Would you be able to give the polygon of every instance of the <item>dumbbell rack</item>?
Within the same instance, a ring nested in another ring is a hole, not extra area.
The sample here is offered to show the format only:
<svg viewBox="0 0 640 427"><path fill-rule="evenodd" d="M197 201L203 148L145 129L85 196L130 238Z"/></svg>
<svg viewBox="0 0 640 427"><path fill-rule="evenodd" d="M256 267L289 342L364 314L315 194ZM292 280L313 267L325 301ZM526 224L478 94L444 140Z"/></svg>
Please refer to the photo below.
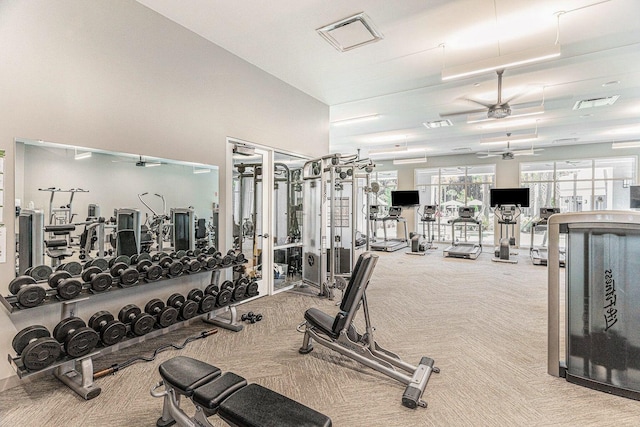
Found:
<svg viewBox="0 0 640 427"><path fill-rule="evenodd" d="M49 372L87 401L100 395L101 389L94 384L93 358L100 357L176 330L198 319L210 324L237 332L242 330L243 326L238 320L236 306L231 304L224 307L220 307L209 312L197 315L190 319L177 322L169 327L156 329L144 335L132 337L111 346L102 347L87 355L76 358L70 358L66 357L43 369L31 372L25 368L19 356L15 357L8 355L9 364L13 367L20 379L29 378L36 378ZM76 316L78 304L91 298L87 296L66 301L53 301L61 304L61 320ZM210 271L212 274L210 284L218 284L220 278L221 268L212 270L203 270L195 274ZM5 298L0 296L4 305L10 312L14 312L14 306ZM230 313L228 319L218 317L226 313ZM42 304L34 308L44 306Z"/></svg>

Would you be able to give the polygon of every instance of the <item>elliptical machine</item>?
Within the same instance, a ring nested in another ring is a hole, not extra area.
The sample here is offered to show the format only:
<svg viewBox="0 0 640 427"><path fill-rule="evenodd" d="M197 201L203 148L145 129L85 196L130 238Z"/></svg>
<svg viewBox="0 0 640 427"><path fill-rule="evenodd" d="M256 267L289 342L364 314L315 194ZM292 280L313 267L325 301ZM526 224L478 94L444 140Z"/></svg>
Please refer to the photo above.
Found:
<svg viewBox="0 0 640 427"><path fill-rule="evenodd" d="M499 245L495 249L493 261L511 263L516 263L519 261L510 257L510 255L517 255L517 253L511 253L511 246L515 246L515 224L517 223L517 219L521 214L521 209L519 205L496 205L494 213L498 217L498 222L500 225L500 236ZM511 225L511 233L508 231Z"/></svg>
<svg viewBox="0 0 640 427"><path fill-rule="evenodd" d="M437 249L437 247L433 245L434 238L433 231L433 223L436 221L435 216L437 209L437 205L425 205L421 213L420 220L422 223L422 234L416 233L410 233L411 245L411 252L406 252L407 254L414 255L425 255L427 250L432 249Z"/></svg>

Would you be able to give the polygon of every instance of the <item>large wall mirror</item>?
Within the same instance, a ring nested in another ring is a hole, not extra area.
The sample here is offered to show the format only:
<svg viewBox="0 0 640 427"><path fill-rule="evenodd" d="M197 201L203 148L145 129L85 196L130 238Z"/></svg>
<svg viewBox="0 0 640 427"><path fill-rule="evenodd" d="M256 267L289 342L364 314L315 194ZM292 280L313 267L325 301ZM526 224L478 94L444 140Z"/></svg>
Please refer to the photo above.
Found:
<svg viewBox="0 0 640 427"><path fill-rule="evenodd" d="M85 262L99 257L137 254L161 250L166 252L204 247L218 247L217 234L218 225L219 177L217 166L176 161L137 154L117 153L20 138L16 140L15 154L16 234L16 273L22 274L40 265L56 268L62 264L74 261Z"/></svg>

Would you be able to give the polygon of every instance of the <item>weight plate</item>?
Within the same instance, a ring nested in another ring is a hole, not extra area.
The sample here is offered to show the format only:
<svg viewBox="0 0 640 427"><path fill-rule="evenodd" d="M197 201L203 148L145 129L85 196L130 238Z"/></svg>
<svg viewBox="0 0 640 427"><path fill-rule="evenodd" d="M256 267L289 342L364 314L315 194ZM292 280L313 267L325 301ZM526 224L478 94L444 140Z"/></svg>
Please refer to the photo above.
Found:
<svg viewBox="0 0 640 427"><path fill-rule="evenodd" d="M22 306L26 308L36 307L41 304L44 300L46 296L46 291L40 286L31 285L22 288L18 291L17 296L18 303Z"/></svg>
<svg viewBox="0 0 640 427"><path fill-rule="evenodd" d="M214 284L211 284L207 286L204 291L204 294L209 295L217 294L219 292L219 288L218 286Z"/></svg>
<svg viewBox="0 0 640 427"><path fill-rule="evenodd" d="M152 263L150 260L141 260L137 263L136 268L137 270L141 272L142 272L153 264Z"/></svg>
<svg viewBox="0 0 640 427"><path fill-rule="evenodd" d="M155 323L155 318L148 314L141 314L133 321L132 326L132 330L135 335L140 336L144 335L152 331Z"/></svg>
<svg viewBox="0 0 640 427"><path fill-rule="evenodd" d="M184 268L182 263L178 262L174 262L169 265L169 275L174 277L179 275L182 273L183 269Z"/></svg>
<svg viewBox="0 0 640 427"><path fill-rule="evenodd" d="M102 272L102 271L99 267L95 266L90 266L84 270L81 274L81 277L83 281L88 283L92 281L92 276L94 276Z"/></svg>
<svg viewBox="0 0 640 427"><path fill-rule="evenodd" d="M112 283L112 277L109 273L101 272L95 276L91 282L91 289L96 292L101 292L105 291L111 287Z"/></svg>
<svg viewBox="0 0 640 427"><path fill-rule="evenodd" d="M81 319L77 317L70 317L60 321L55 327L53 333L53 337L59 342L65 341L71 332L86 326L85 322Z"/></svg>
<svg viewBox="0 0 640 427"><path fill-rule="evenodd" d="M133 265L137 264L138 260L138 254L133 254L135 255L132 255L130 259L131 265Z"/></svg>
<svg viewBox="0 0 640 427"><path fill-rule="evenodd" d="M156 298L149 301L145 306L144 311L149 314L156 314L160 312L165 306L164 302L159 299Z"/></svg>
<svg viewBox="0 0 640 427"><path fill-rule="evenodd" d="M122 262L118 262L113 264L110 268L110 274L114 277L118 277L123 270L127 269L128 265L128 264Z"/></svg>
<svg viewBox="0 0 640 427"><path fill-rule="evenodd" d="M180 315L183 319L187 320L192 318L197 314L199 306L195 301L187 300L180 309Z"/></svg>
<svg viewBox="0 0 640 427"><path fill-rule="evenodd" d="M127 268L120 272L119 279L122 286L130 286L134 285L138 282L139 278L139 272L133 267L129 267L131 268Z"/></svg>
<svg viewBox="0 0 640 427"><path fill-rule="evenodd" d="M162 328L167 327L177 322L179 313L177 309L173 307L164 307L160 312L157 318L157 322Z"/></svg>
<svg viewBox="0 0 640 427"><path fill-rule="evenodd" d="M80 275L83 269L82 265L78 262L72 261L74 262L70 262L63 264L63 270L68 272L72 275Z"/></svg>
<svg viewBox="0 0 640 427"><path fill-rule="evenodd" d="M108 263L108 267L110 268L111 267L115 264L115 257L112 257L107 259Z"/></svg>
<svg viewBox="0 0 640 427"><path fill-rule="evenodd" d="M137 256L137 263L139 263L144 260L152 261L151 256L150 254L145 252L146 253L142 253Z"/></svg>
<svg viewBox="0 0 640 427"><path fill-rule="evenodd" d="M22 287L36 283L36 279L31 276L26 275L22 275L15 278L10 282L9 286L9 290L12 294L16 295Z"/></svg>
<svg viewBox="0 0 640 427"><path fill-rule="evenodd" d="M175 256L180 259L186 256L186 251L184 250L180 250L176 252Z"/></svg>
<svg viewBox="0 0 640 427"><path fill-rule="evenodd" d="M217 306L222 307L229 305L231 301L232 292L228 289L223 289L225 290L222 290L218 293L216 302Z"/></svg>
<svg viewBox="0 0 640 427"><path fill-rule="evenodd" d="M75 358L83 356L91 352L97 345L100 339L99 334L94 329L84 326L70 333L64 344L65 351L69 357Z"/></svg>
<svg viewBox="0 0 640 427"><path fill-rule="evenodd" d="M155 264L148 268L146 275L147 280L152 281L158 280L162 276L163 270L159 265Z"/></svg>
<svg viewBox="0 0 640 427"><path fill-rule="evenodd" d="M57 293L58 297L65 300L69 300L77 297L81 293L82 289L82 281L78 279L74 278L69 278L61 281L57 287Z"/></svg>
<svg viewBox="0 0 640 427"><path fill-rule="evenodd" d="M66 279L68 279L72 277L72 276L69 272L62 270L53 273L49 276L48 283L51 288L56 288L59 283Z"/></svg>
<svg viewBox="0 0 640 427"><path fill-rule="evenodd" d="M29 371L35 371L43 369L51 365L60 357L61 351L60 344L52 338L42 338L33 342L32 342L25 347L22 355L21 353L21 360L25 368Z"/></svg>
<svg viewBox="0 0 640 427"><path fill-rule="evenodd" d="M114 316L110 312L102 310L104 311L99 311L92 315L88 322L88 326L95 330L99 330L105 326L109 322L114 320Z"/></svg>
<svg viewBox="0 0 640 427"><path fill-rule="evenodd" d="M200 302L199 308L201 313L206 313L211 311L214 309L216 302L216 298L215 298L211 295L205 295Z"/></svg>
<svg viewBox="0 0 640 427"><path fill-rule="evenodd" d="M234 262L235 261L235 257L230 255L225 255L222 259L222 265L223 267L227 267L231 266Z"/></svg>
<svg viewBox="0 0 640 427"><path fill-rule="evenodd" d="M246 290L246 285L238 285L233 289L232 294L232 298L234 301L238 301L243 299L245 298Z"/></svg>
<svg viewBox="0 0 640 427"><path fill-rule="evenodd" d="M185 297L182 295L178 293L174 293L169 297L167 301L167 305L170 306L174 307L179 304L183 305L185 302Z"/></svg>
<svg viewBox="0 0 640 427"><path fill-rule="evenodd" d="M117 257L116 257L114 261L114 264L119 263L125 263L127 266L131 264L131 260L129 256L125 255L121 255Z"/></svg>
<svg viewBox="0 0 640 427"><path fill-rule="evenodd" d="M141 312L140 308L133 304L129 304L121 309L118 315L118 319L122 322L126 324L131 322L135 316L138 316Z"/></svg>
<svg viewBox="0 0 640 427"><path fill-rule="evenodd" d="M229 280L225 280L220 286L221 291L222 290L226 289L230 289L234 287L234 286L233 282Z"/></svg>
<svg viewBox="0 0 640 427"><path fill-rule="evenodd" d="M21 354L28 344L36 339L50 337L50 333L46 327L41 325L33 325L25 328L18 332L15 336L12 341L12 346L17 354Z"/></svg>
<svg viewBox="0 0 640 427"><path fill-rule="evenodd" d="M101 271L106 271L109 267L109 262L104 258L97 258L92 261L91 262L91 266L97 267L101 269Z"/></svg>
<svg viewBox="0 0 640 427"><path fill-rule="evenodd" d="M32 277L37 281L45 280L51 275L53 271L51 267L46 265L39 265L28 269L30 270L28 274Z"/></svg>
<svg viewBox="0 0 640 427"><path fill-rule="evenodd" d="M192 289L187 295L187 299L196 301L200 301L204 296L204 294L202 290L198 289Z"/></svg>
<svg viewBox="0 0 640 427"><path fill-rule="evenodd" d="M115 344L121 341L125 338L127 330L126 326L121 322L116 320L112 320L105 325L100 334L100 339L104 346L110 346Z"/></svg>

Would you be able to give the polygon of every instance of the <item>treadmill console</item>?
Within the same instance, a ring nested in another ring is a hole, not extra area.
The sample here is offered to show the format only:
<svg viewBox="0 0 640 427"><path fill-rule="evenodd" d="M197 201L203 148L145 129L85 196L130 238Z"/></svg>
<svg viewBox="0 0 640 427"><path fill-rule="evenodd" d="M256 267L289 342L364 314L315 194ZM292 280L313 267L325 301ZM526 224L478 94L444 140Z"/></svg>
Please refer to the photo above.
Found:
<svg viewBox="0 0 640 427"><path fill-rule="evenodd" d="M458 208L458 216L461 218L473 218L474 216L474 209L470 207L464 206L462 206Z"/></svg>
<svg viewBox="0 0 640 427"><path fill-rule="evenodd" d="M437 205L425 205L423 211L423 215L434 215L436 211L437 207Z"/></svg>
<svg viewBox="0 0 640 427"><path fill-rule="evenodd" d="M560 209L558 208L552 208L542 207L544 208L540 208L539 216L541 220L548 220L549 217L554 214L559 213L560 213Z"/></svg>
<svg viewBox="0 0 640 427"><path fill-rule="evenodd" d="M379 210L379 209L378 205L370 205L369 208L369 214L373 215L378 214Z"/></svg>
<svg viewBox="0 0 640 427"><path fill-rule="evenodd" d="M402 207L398 206L391 206L389 209L388 217L393 218L399 218L401 215L402 211Z"/></svg>

